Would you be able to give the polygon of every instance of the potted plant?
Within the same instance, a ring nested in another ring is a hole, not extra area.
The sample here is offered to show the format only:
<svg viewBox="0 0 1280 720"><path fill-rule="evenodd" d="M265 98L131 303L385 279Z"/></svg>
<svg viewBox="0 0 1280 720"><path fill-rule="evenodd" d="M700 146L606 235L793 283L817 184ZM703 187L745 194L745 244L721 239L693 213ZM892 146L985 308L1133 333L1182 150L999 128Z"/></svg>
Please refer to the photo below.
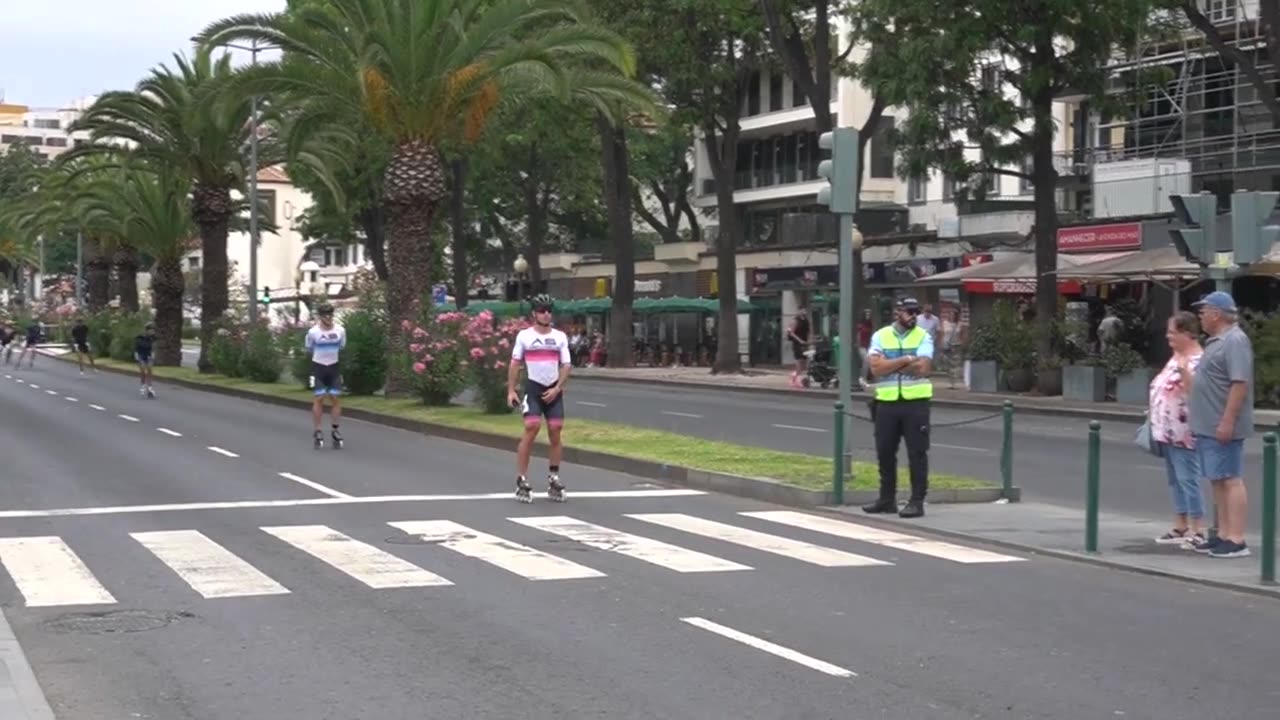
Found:
<svg viewBox="0 0 1280 720"><path fill-rule="evenodd" d="M1146 405L1148 401L1148 390L1152 378L1151 369L1147 367L1143 357L1132 347L1126 343L1117 343L1108 347L1102 357L1102 364L1108 376L1116 381L1115 397L1117 402L1136 405Z"/></svg>
<svg viewBox="0 0 1280 720"><path fill-rule="evenodd" d="M1036 388L1042 396L1060 396L1063 391L1063 359L1057 354L1052 352L1037 358Z"/></svg>
<svg viewBox="0 0 1280 720"><path fill-rule="evenodd" d="M999 388L998 377L998 366L999 346L997 338L991 325L983 324L973 328L966 352L965 368L966 384L970 391L977 392L996 393Z"/></svg>
<svg viewBox="0 0 1280 720"><path fill-rule="evenodd" d="M1003 386L1014 392L1025 392L1031 389L1034 382L1035 356L1035 335L1028 332L1016 305L1008 301L1003 300L996 303L993 312L991 326L995 342L996 359L1003 376Z"/></svg>

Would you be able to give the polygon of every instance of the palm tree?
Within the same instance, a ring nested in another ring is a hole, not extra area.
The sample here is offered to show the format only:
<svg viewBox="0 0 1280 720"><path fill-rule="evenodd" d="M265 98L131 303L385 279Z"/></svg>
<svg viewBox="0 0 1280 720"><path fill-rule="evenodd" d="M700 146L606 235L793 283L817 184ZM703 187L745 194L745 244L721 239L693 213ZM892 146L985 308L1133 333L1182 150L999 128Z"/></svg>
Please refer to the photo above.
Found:
<svg viewBox="0 0 1280 720"><path fill-rule="evenodd" d="M293 127L368 126L394 146L382 179L382 199L386 215L387 301L391 324L390 348L405 348L402 324L413 321L431 278L432 230L441 201L446 197L446 175L440 152L452 146L464 146L479 139L498 104L547 95L569 100L581 68L595 68L590 77L599 80L594 96L604 101L617 95L632 95L635 60L632 50L619 36L590 22L585 5L577 0L329 0L285 13L234 16L209 26L196 39L208 47L247 40L282 49L284 58L243 70L237 92L271 95L297 112ZM400 363L392 362L386 392L397 395L408 388L407 376Z"/></svg>
<svg viewBox="0 0 1280 720"><path fill-rule="evenodd" d="M152 285L157 340L156 361L158 365L180 366L181 362L183 307L185 284L181 261L186 251L186 242L196 231L190 208L190 183L177 169L168 166L133 162L84 187L77 206L88 224L109 229L110 233L154 258Z"/></svg>
<svg viewBox="0 0 1280 720"><path fill-rule="evenodd" d="M192 216L198 226L202 250L201 335L200 372L213 372L207 354L216 326L228 308L227 234L234 206L230 191L242 187L247 173L242 148L249 141L250 98L235 99L213 91L233 73L227 54L215 61L209 49L198 49L192 61L175 54L175 70L163 65L153 71L132 90L104 93L71 128L88 131L93 141L71 151L70 156L118 152L120 143L130 147L130 154L152 166L173 168L192 184Z"/></svg>

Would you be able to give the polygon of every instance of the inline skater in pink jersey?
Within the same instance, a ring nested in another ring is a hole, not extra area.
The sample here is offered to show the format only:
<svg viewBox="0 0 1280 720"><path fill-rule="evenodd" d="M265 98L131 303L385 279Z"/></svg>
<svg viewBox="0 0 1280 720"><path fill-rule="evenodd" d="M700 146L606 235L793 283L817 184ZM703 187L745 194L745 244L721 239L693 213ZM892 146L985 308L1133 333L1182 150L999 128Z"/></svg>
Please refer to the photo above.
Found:
<svg viewBox="0 0 1280 720"><path fill-rule="evenodd" d="M561 433L564 416L563 392L571 369L569 342L566 333L551 327L555 301L548 295L540 294L532 299L533 326L520 331L515 339L508 377L508 403L521 408L526 428L517 448L517 463L516 498L522 502L531 502L531 486L526 479L532 445L538 434L544 416L547 421L550 446L547 498L554 501L564 501L564 487L558 476L562 452ZM523 397L516 391L522 364L525 368L526 377Z"/></svg>

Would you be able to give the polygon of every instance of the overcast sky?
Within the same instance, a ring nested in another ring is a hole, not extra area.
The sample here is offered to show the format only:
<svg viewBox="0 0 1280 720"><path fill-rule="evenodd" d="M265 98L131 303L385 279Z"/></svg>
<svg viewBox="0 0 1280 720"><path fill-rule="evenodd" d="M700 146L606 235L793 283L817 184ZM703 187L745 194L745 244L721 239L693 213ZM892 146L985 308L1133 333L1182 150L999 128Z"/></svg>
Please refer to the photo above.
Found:
<svg viewBox="0 0 1280 720"><path fill-rule="evenodd" d="M0 19L0 93L7 102L38 107L59 107L81 97L99 94L105 90L130 88L151 69L163 62L172 66L173 52L190 52L190 38L210 22L237 13L283 10L286 0L17 0L3 3L5 8Z"/></svg>

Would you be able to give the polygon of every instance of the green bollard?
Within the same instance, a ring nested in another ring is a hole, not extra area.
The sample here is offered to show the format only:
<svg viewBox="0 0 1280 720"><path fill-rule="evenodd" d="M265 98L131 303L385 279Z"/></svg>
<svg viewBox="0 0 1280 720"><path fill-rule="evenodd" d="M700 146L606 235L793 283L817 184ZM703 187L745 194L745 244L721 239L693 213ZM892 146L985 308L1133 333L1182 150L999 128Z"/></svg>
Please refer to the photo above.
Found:
<svg viewBox="0 0 1280 720"><path fill-rule="evenodd" d="M1013 417L1014 407L1012 401L1006 400L1003 405L1003 419L1002 448L1000 465L1002 484L1002 496L1005 500L1012 501L1013 489Z"/></svg>
<svg viewBox="0 0 1280 720"><path fill-rule="evenodd" d="M833 446L832 490L834 505L844 505L845 464L844 457L844 436L845 408L842 402L838 401L834 404L833 419L833 431L834 435Z"/></svg>
<svg viewBox="0 0 1280 720"><path fill-rule="evenodd" d="M1269 433L1264 436L1263 467L1262 499L1261 582L1268 585L1275 585L1276 506L1277 502L1277 433Z"/></svg>
<svg viewBox="0 0 1280 720"><path fill-rule="evenodd" d="M1090 421L1089 427L1087 469L1086 528L1085 544L1087 552L1097 552L1098 530L1098 516L1100 473L1100 421Z"/></svg>

